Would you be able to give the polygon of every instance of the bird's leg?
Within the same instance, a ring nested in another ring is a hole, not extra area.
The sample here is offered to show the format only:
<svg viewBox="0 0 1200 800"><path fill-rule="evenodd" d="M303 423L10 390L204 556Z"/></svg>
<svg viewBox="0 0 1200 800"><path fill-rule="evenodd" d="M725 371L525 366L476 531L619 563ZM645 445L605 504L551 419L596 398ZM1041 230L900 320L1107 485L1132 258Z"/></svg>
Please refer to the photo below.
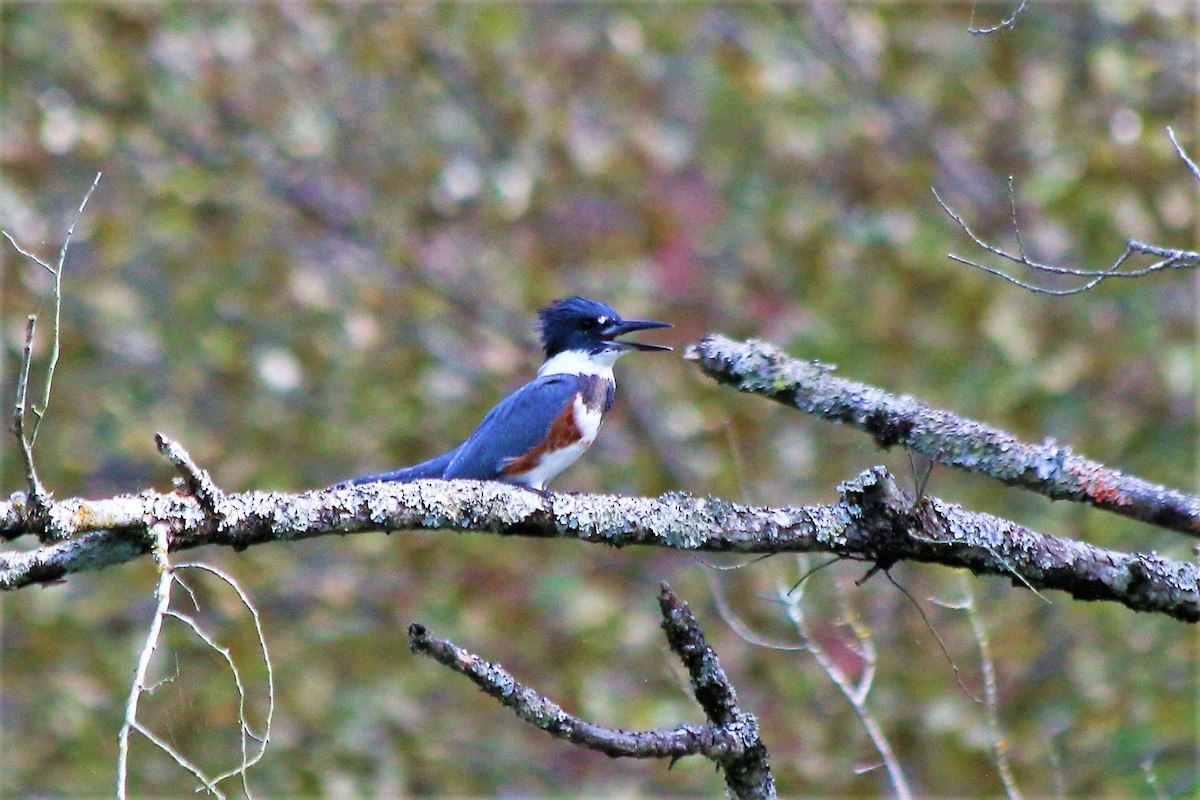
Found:
<svg viewBox="0 0 1200 800"><path fill-rule="evenodd" d="M516 484L518 487L538 495L543 499L548 500L552 500L555 493L545 489L538 488L525 484Z"/></svg>

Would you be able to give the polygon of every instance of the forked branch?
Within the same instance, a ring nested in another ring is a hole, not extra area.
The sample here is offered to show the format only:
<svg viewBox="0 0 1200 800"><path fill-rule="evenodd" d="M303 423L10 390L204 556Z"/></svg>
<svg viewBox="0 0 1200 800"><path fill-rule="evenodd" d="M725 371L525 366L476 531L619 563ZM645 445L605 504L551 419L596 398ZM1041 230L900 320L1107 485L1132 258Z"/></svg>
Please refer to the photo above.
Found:
<svg viewBox="0 0 1200 800"><path fill-rule="evenodd" d="M686 603L680 601L665 582L659 596L664 631L671 647L688 669L695 696L709 720L703 725L682 724L670 730L630 731L597 725L570 714L537 691L518 682L506 669L436 636L426 626L416 622L409 626L409 643L413 652L432 658L471 679L481 690L512 710L522 719L560 739L615 757L676 759L697 754L714 761L724 771L727 788L735 798L774 798L776 794L767 751L760 738L756 717L738 706L735 691Z"/></svg>
<svg viewBox="0 0 1200 800"><path fill-rule="evenodd" d="M1158 245L1131 238L1126 241L1125 249L1110 265L1102 269L1079 269L1040 262L1029 256L1022 241L1016 206L1014 180L1010 176L1008 183L1011 217L1010 223L1017 243L1016 252L987 241L973 231L964 218L946 203L936 189L932 190L937 203L967 235L977 247L1007 262L1043 275L1083 279L1081 284L1063 288L1043 286L1022 279L1001 268L952 253L948 255L951 260L993 275L1031 292L1055 296L1073 295L1091 290L1104 280L1111 278L1139 278L1159 271L1177 269L1190 269L1200 267L1200 252ZM1168 127L1167 132L1178 155L1196 178L1200 180L1200 169L1178 142L1172 129ZM1139 257L1148 257L1154 259L1151 263L1137 268L1126 268L1130 260Z"/></svg>
<svg viewBox="0 0 1200 800"><path fill-rule="evenodd" d="M18 440L28 488L28 499L35 515L44 516L48 506L49 497L37 474L33 454L33 448L49 405L53 380L60 352L61 307L62 303L62 278L68 249L77 224L101 177L101 173L97 173L67 230L59 252L57 263L53 266L23 247L6 231L0 232L11 244L17 252L52 274L54 279L53 296L54 310L51 351L45 377L41 404L30 405L28 399L29 381L37 316L32 314L28 318L11 429ZM36 417L31 431L27 426L27 412ZM53 532L48 527L43 542L53 538Z"/></svg>

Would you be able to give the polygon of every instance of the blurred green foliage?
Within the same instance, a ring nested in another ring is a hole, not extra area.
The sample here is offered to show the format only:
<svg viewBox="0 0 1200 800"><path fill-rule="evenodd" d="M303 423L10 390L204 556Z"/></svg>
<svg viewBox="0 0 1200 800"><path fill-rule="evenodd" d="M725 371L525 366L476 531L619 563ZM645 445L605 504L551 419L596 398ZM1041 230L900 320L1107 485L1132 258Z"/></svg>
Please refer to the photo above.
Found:
<svg viewBox="0 0 1200 800"><path fill-rule="evenodd" d="M844 372L1039 440L1050 435L1090 456L1159 482L1195 489L1196 297L1192 276L1166 274L1061 300L1032 295L945 259L946 252L980 256L933 202L932 185L985 236L1012 247L1006 179L1015 175L1025 245L1042 260L1095 268L1109 264L1129 237L1180 247L1197 245L1196 188L1163 132L1171 124L1196 156L1196 6L1164 1L1032 3L1009 33L973 38L966 26L995 24L1016 4L813 3L808 5L51 4L10 2L2 6L0 227L50 257L94 173L105 172L68 257L61 366L36 456L44 480L61 497L167 488L172 471L154 452L153 431L177 437L226 489L302 489L421 459L457 442L497 398L530 376L539 362L530 323L539 304L575 292L608 300L624 313L674 320L677 348L708 331L765 338ZM696 608L749 709L759 714L782 792L832 796L885 793L885 779L858 719L809 656L751 646L719 620L702 563L680 554L475 536L398 533L200 554L236 574L262 609L279 691L275 741L251 781L265 796L445 794L717 794L722 784L706 762L630 763L579 751L529 729L457 677L408 653L403 632L413 619L504 665L569 709L602 724L642 729L701 719L657 630L655 587L665 578ZM1196 631L1177 622L973 579L999 672L1001 720L1019 784L1030 795L1148 795L1144 762L1172 796L1198 791ZM837 482L878 461L910 475L903 453L876 453L866 437L715 386L676 357L623 361L616 411L592 452L556 483L561 490L651 493L678 489L767 503L828 502ZM109 793L123 703L153 605L150 560L3 597L0 792L11 797ZM870 704L920 795L999 795L983 711L964 693L917 610L882 577L854 587L865 566L846 563L813 577L806 606L825 645L848 654L837 591L874 634L881 666ZM147 716L171 742L213 768L236 759L236 696L223 666L176 630L161 654ZM1059 535L1190 558L1184 538L938 469L928 491ZM921 602L972 691L981 692L976 645L965 616L925 600L960 596L958 575L905 564L892 572ZM2 247L3 398L11 398L26 313L47 308L48 275ZM780 558L717 575L737 613L778 638L789 630L770 594L800 568ZM212 586L200 593L205 619L237 653L253 657L253 627L232 599ZM141 794L182 796L193 788L184 772L136 741L132 787ZM22 486L12 441L1 450L5 491ZM263 676L248 667L258 717ZM43 368L49 345L44 325L34 368Z"/></svg>

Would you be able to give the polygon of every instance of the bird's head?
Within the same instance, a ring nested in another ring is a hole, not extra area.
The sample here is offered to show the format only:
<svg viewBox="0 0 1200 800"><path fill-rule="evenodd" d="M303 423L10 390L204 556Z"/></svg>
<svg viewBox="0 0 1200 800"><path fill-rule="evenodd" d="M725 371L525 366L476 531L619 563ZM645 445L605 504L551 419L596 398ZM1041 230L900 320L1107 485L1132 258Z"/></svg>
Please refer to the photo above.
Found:
<svg viewBox="0 0 1200 800"><path fill-rule="evenodd" d="M637 350L648 351L670 351L671 347L618 340L621 335L644 329L671 327L671 323L649 320L624 320L612 307L600 302L577 296L555 302L539 311L538 329L547 360L570 350L611 363L621 355Z"/></svg>

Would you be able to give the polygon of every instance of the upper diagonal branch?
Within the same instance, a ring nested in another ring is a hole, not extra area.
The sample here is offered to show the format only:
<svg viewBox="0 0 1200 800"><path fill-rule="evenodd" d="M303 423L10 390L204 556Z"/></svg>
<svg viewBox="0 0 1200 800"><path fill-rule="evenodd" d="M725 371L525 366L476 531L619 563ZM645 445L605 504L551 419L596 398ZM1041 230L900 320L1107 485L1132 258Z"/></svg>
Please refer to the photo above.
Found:
<svg viewBox="0 0 1200 800"><path fill-rule="evenodd" d="M835 422L849 424L872 435L880 447L905 446L937 462L988 475L1007 483L1036 491L1051 498L1076 501L1173 530L1200 536L1200 497L1143 480L1082 457L1049 439L1038 445L1022 442L1012 434L931 406L908 395L894 395L876 387L833 376L831 365L794 359L773 345L756 340L737 342L721 336L709 336L691 347L685 355L717 380Z"/></svg>
<svg viewBox="0 0 1200 800"><path fill-rule="evenodd" d="M875 467L842 487L842 501L828 505L759 507L679 493L650 498L591 495L543 495L505 484L467 481L420 481L408 484L377 484L296 494L254 492L225 495L218 521L192 496L148 492L95 501L76 499L52 502L49 522L67 539L35 550L0 552L0 590L53 582L77 572L123 563L145 555L151 548L148 526L157 521L170 526L169 545L172 552L214 543L241 549L256 544L338 534L395 530L450 530L575 539L614 546L647 545L693 551L728 551L745 553L826 552L887 566L902 560L935 563L1003 577L1038 590L1059 589L1079 599L1115 601L1135 610L1162 613L1185 621L1200 621L1200 567L1150 554L1128 554L1041 534L1009 521L929 498L919 504L899 490L886 470ZM0 533L9 538L36 530L22 508L0 501Z"/></svg>

